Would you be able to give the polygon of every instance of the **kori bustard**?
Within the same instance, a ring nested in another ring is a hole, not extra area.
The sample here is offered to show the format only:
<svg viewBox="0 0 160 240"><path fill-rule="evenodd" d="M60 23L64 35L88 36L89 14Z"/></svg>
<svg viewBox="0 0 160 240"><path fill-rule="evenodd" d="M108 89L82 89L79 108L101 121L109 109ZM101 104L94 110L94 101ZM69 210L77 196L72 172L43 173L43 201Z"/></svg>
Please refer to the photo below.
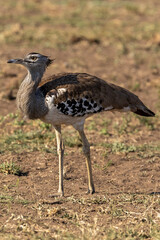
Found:
<svg viewBox="0 0 160 240"><path fill-rule="evenodd" d="M130 111L143 116L151 117L155 115L152 111L147 108L138 97L129 91L123 88L107 82L94 76L84 73L69 73L53 75L44 81L41 81L46 68L53 62L49 57L36 53L32 52L23 59L12 59L7 62L12 63L20 64L26 67L28 71L27 75L21 83L17 96L17 106L28 119L40 119L47 123L51 123L55 129L57 144L57 151L59 158L59 184L58 195L62 196L64 195L63 182L63 166L64 146L61 133L61 124L72 125L77 130L82 140L83 150L86 160L88 176L88 193L94 193L95 191L92 174L90 154L90 146L88 141L84 132L84 123L86 118L96 113L104 111Z"/></svg>

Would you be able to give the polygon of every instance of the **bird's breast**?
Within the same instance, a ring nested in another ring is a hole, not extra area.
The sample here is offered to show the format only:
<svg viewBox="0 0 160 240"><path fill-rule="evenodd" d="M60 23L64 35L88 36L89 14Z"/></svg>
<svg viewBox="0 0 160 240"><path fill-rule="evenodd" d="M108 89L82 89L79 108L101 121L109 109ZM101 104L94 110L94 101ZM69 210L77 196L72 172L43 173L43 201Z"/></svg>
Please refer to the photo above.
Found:
<svg viewBox="0 0 160 240"><path fill-rule="evenodd" d="M48 108L48 112L45 116L45 121L49 122L53 124L60 124L73 125L74 122L81 118L86 118L95 113L97 113L103 111L104 109L100 103L98 103L92 99L88 98L88 96L86 96L79 98L67 98L63 101L59 101L58 98L60 94L54 93L54 94L46 96L46 103ZM65 91L64 89L59 89L59 93L61 92L61 93Z"/></svg>

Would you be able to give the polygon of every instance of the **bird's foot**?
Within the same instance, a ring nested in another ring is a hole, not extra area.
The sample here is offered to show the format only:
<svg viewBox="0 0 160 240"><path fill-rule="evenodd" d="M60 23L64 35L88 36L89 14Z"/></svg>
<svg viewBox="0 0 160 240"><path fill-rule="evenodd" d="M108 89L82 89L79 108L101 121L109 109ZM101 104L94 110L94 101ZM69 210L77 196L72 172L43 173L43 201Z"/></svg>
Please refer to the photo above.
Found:
<svg viewBox="0 0 160 240"><path fill-rule="evenodd" d="M95 192L95 188L93 186L92 188L88 188L87 194L94 194Z"/></svg>
<svg viewBox="0 0 160 240"><path fill-rule="evenodd" d="M63 191L59 191L56 193L50 194L49 197L52 198L59 197L63 197L64 196L64 192Z"/></svg>

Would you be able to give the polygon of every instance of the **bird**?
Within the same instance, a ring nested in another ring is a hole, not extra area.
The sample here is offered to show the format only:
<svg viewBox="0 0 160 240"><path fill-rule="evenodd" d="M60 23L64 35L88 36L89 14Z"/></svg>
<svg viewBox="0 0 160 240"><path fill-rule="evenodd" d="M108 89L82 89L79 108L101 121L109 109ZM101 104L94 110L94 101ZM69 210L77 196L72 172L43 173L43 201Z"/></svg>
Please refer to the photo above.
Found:
<svg viewBox="0 0 160 240"><path fill-rule="evenodd" d="M46 78L42 78L46 70L54 61L54 59L36 52L28 53L24 58L12 59L8 60L8 63L13 63L23 65L27 70L27 74L26 76L20 85L17 95L17 106L26 118L34 120L35 119L39 119L44 122L52 124L55 131L57 146L57 152L59 160L59 184L58 191L54 196L64 196L63 177L64 142L63 142L61 130L61 125L70 125L77 130L82 141L82 145L83 151L86 161L88 180L88 193L93 194L95 190L92 173L90 150L90 145L84 131L84 125L86 118L103 111L114 111L129 112L129 111L142 116L151 117L155 116L155 113L148 109L138 97L133 93L126 89L108 82L95 76L85 73L64 73L54 74Z"/></svg>

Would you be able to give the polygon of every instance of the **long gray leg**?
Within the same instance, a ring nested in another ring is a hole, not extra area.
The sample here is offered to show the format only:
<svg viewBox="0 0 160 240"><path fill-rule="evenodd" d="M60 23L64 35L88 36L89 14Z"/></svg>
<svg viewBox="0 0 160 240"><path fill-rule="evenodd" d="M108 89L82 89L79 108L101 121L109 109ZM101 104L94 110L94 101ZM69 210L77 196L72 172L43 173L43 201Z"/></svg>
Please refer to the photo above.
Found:
<svg viewBox="0 0 160 240"><path fill-rule="evenodd" d="M56 137L57 143L57 153L59 157L59 184L58 195L62 196L64 195L63 182L63 162L64 150L64 146L61 133L61 126L54 126L55 130Z"/></svg>
<svg viewBox="0 0 160 240"><path fill-rule="evenodd" d="M91 163L90 154L90 146L85 134L83 129L77 129L82 140L83 148L83 152L86 158L86 162L88 175L88 193L89 193L93 194L95 191L93 180L92 173Z"/></svg>

